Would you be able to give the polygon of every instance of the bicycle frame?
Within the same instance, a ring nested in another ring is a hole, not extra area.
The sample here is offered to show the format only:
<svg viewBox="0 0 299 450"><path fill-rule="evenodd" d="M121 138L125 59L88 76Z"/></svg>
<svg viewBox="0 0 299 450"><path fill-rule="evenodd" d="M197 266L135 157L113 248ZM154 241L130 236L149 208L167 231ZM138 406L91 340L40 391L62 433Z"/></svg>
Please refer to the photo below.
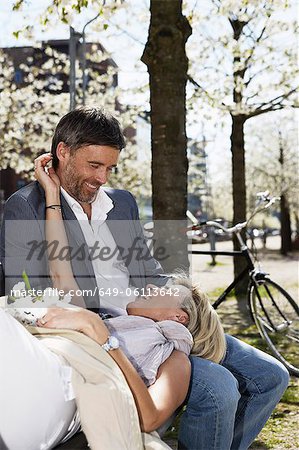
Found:
<svg viewBox="0 0 299 450"><path fill-rule="evenodd" d="M227 296L244 277L248 274L251 276L251 273L255 270L254 263L247 247L243 242L242 250L232 251L226 251L208 250L204 251L200 250L192 250L190 254L212 255L219 256L237 256L245 258L247 262L247 266L244 269L231 283L222 293L218 298L212 305L215 309L224 302Z"/></svg>
<svg viewBox="0 0 299 450"><path fill-rule="evenodd" d="M192 250L191 254L202 254L220 256L239 256L245 258L247 262L246 266L243 270L220 295L215 302L212 303L213 308L216 309L224 302L227 296L244 277L248 274L252 281L262 309L268 321L268 323L272 330L276 332L281 331L281 329L278 329L273 323L262 303L259 292L257 288L257 281L261 281L266 278L266 273L259 271L257 272L254 266L254 263L247 247L243 242L242 250L238 251L226 251L208 250L204 251L198 250ZM287 326L289 323L285 316L279 307L276 303L267 287L266 288L268 294L271 299L273 305L284 319Z"/></svg>
<svg viewBox="0 0 299 450"><path fill-rule="evenodd" d="M199 223L198 226L206 225L211 226L216 226L221 229L226 233L231 232L235 235L241 250L227 251L208 250L210 251L193 250L189 253L194 254L198 254L214 256L240 256L246 259L247 264L243 271L237 276L212 305L215 309L224 302L227 296L242 279L248 274L251 280L253 281L256 291L258 291L257 286L257 282L265 279L267 274L261 271L255 269L254 261L247 246L246 245L242 237L241 232L247 225L252 218L259 212L264 209L266 209L278 199L277 197L269 198L269 192L259 193L260 200L259 203L254 211L246 222L240 223L229 229L222 226L212 221L207 221ZM268 203L264 208L260 209L259 204L260 206L261 201L267 201ZM192 229L196 229L197 225L193 225Z"/></svg>
<svg viewBox="0 0 299 450"><path fill-rule="evenodd" d="M204 221L199 223L193 223L193 225L187 228L187 231L194 231L199 230L201 226L215 227L221 229L224 233L234 235L238 242L238 250L234 251L200 250L190 250L189 253L196 255L225 256L245 258L246 262L245 267L233 280L229 285L211 305L216 309L224 302L235 287L243 280L248 283L247 302L248 300L248 311L256 325L261 336L265 341L274 355L283 363L290 373L299 376L299 364L297 359L293 360L293 351L289 356L287 342L298 343L298 332L295 327L298 324L299 312L298 304L292 298L280 285L271 280L269 274L261 270L256 262L255 256L251 254L248 248L243 240L241 232L245 229L251 219L259 212L271 206L278 198L276 197L270 198L268 193L259 193L260 199L254 211L246 221L238 223L232 227L228 228L221 224L217 219ZM262 202L267 202L266 206L260 207ZM288 356L292 358L288 362Z"/></svg>

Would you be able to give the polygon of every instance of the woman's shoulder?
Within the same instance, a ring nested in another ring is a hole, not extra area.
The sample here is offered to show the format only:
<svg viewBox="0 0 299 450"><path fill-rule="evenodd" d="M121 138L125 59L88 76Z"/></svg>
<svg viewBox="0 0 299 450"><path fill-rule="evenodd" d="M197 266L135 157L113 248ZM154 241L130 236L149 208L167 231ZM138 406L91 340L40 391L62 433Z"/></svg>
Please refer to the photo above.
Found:
<svg viewBox="0 0 299 450"><path fill-rule="evenodd" d="M109 325L107 326L112 326L118 329L129 329L152 328L157 328L157 326L155 322L151 319L139 316L129 315L121 315L123 316L119 316L105 320L105 324Z"/></svg>
<svg viewBox="0 0 299 450"><path fill-rule="evenodd" d="M158 323L161 330L161 331L166 338L176 342L179 341L184 341L185 342L187 346L191 346L192 348L193 342L193 338L190 332L186 327L186 326L180 323L176 322L172 320L165 320Z"/></svg>

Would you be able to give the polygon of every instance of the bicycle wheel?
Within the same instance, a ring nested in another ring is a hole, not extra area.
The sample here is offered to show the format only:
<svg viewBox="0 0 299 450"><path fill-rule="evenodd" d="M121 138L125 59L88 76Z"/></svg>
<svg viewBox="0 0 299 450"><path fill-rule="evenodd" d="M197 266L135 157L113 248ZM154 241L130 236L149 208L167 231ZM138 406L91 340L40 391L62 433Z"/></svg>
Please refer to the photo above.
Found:
<svg viewBox="0 0 299 450"><path fill-rule="evenodd" d="M259 331L261 335L265 340L274 356L284 364L291 374L299 376L299 309L296 303L284 289L274 282L266 278L265 280L251 281L249 292L249 303L252 315Z"/></svg>

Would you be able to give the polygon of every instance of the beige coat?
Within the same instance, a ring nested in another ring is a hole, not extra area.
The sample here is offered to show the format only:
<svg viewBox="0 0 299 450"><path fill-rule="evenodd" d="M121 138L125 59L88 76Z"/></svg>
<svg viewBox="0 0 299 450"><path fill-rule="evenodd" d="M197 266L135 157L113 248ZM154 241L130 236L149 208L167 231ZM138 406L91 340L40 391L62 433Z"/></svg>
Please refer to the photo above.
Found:
<svg viewBox="0 0 299 450"><path fill-rule="evenodd" d="M94 341L81 333L70 330L45 329L34 327L28 327L29 331L42 341L50 350L64 358L72 368L72 383L81 420L82 428L92 450L165 450L170 448L159 438L157 433L142 433L140 429L137 411L133 397L122 372L112 358Z"/></svg>

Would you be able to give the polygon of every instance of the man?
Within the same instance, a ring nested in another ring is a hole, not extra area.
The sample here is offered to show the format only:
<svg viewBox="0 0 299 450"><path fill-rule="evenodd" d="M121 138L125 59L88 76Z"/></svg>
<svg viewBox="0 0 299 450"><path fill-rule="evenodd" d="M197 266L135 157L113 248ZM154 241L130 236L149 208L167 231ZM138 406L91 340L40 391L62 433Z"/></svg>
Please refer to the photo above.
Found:
<svg viewBox="0 0 299 450"><path fill-rule="evenodd" d="M116 242L118 253L113 252L110 261L108 284L115 283L123 290L133 285L142 290L148 282L164 285L168 278L163 275L159 263L150 257L136 258L127 258L132 246L145 256L145 244L138 218L138 211L134 199L128 192L102 188L117 163L120 150L124 147L124 140L117 121L97 108L79 108L63 117L56 128L52 145L53 166L61 183L61 205L46 205L53 208L61 207L71 249L80 247L85 255L86 247L93 248L95 243ZM181 418L179 436L179 448L191 450L246 450L264 425L287 386L289 377L285 368L271 357L233 338L227 336L227 353L221 365L196 357L191 357L192 375L186 409ZM2 232L2 260L5 265L6 282L9 287L24 268L25 263L30 278L41 285L49 282L47 271L47 251L36 256L37 242L44 239L43 227L40 222L45 219L45 198L39 183L33 183L15 193L7 202L4 214L4 224L10 224ZM71 259L73 271L80 289L105 286L107 276L102 272L104 268L98 258L91 260L77 255ZM122 299L121 305L115 304L112 298L106 298L104 306L115 314L131 299ZM24 220L25 236L8 233L14 228L12 222ZM85 298L88 307L98 307L96 295L91 299ZM175 377L175 373L170 373L169 377Z"/></svg>
<svg viewBox="0 0 299 450"><path fill-rule="evenodd" d="M137 205L132 195L127 191L102 188L117 164L120 152L125 144L118 122L112 117L97 110L89 109L78 109L68 114L60 120L54 135L51 150L52 164L61 182L61 193L60 197L62 213L68 236L72 269L80 289L86 294L85 300L88 307L99 308L99 293L107 290L111 284L111 277L120 281L115 287L118 291L116 296L110 295L111 300L122 292L128 303L132 298L124 292L130 292L129 286L141 288L148 283L165 284L167 277L163 275L160 264L149 256L139 221ZM55 242L49 243L45 240L44 224L46 205L44 191L39 183L35 181L17 192L6 202L1 238L1 248L2 262L5 267L5 291L9 294L14 285L19 282L23 271L27 273L32 287L45 288L51 284L47 257L60 258L55 252ZM97 258L101 248L107 249L106 258ZM109 279L101 272L109 264ZM112 247L113 239L119 250L117 255ZM101 259L106 259L105 264L101 264ZM136 254L141 255L137 262ZM95 232L94 226L100 228ZM105 301L101 297L101 305Z"/></svg>

